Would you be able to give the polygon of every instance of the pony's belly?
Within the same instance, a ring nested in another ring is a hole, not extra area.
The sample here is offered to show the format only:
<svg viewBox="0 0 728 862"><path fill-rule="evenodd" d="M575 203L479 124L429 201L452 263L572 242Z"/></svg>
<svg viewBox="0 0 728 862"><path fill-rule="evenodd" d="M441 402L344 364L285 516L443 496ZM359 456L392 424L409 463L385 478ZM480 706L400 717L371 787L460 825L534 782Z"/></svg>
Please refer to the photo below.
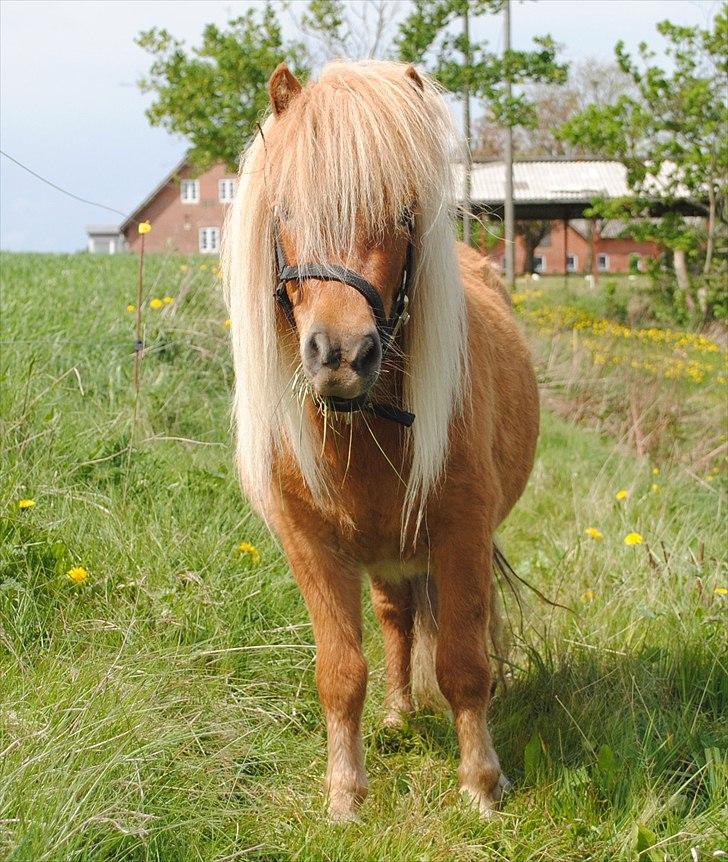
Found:
<svg viewBox="0 0 728 862"><path fill-rule="evenodd" d="M385 581L396 582L417 576L427 571L428 567L428 560L426 552L420 552L405 560L399 558L385 559L364 564L363 568L370 577Z"/></svg>

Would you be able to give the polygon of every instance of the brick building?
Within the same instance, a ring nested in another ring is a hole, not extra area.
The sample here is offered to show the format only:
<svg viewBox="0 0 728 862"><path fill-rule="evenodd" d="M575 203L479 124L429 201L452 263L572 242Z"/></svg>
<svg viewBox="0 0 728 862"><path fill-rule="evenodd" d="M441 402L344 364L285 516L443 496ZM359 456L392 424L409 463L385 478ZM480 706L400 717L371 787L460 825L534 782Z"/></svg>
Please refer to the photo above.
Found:
<svg viewBox="0 0 728 862"><path fill-rule="evenodd" d="M646 258L656 258L660 253L660 246L653 242L639 241L623 236L624 224L617 221L598 222L594 223L586 219L550 221L541 239L533 250L533 271L539 273L561 274L567 273L626 273L646 270ZM528 266L526 243L523 235L517 234L515 245L515 272L521 273L531 270ZM505 269L505 255L504 242L500 241L493 248L480 248L501 269Z"/></svg>
<svg viewBox="0 0 728 862"><path fill-rule="evenodd" d="M236 177L227 170L224 165L216 165L199 175L195 173L185 158L120 225L119 231L125 238L127 246L132 252L138 248L140 241L137 226L139 222L149 221L154 228L145 238L145 249L150 252L171 251L187 254L194 253L215 254L219 252L221 231L227 207L234 197Z"/></svg>
<svg viewBox="0 0 728 862"><path fill-rule="evenodd" d="M619 237L623 226L609 221L592 235L593 224L582 217L584 212L598 197L613 198L629 195L625 166L615 161L553 159L515 162L514 167L514 197L516 220L548 221L550 226L534 251L534 270L546 273L586 272L592 260L594 272L629 272L632 260L644 269L644 258L660 253L657 245ZM89 228L89 250L93 253L113 253L124 249L137 250L140 242L136 224L148 220L154 228L145 238L145 248L150 252L173 251L181 253L218 254L226 209L235 194L236 177L219 164L196 176L187 159L183 159L118 228L107 226ZM474 164L472 176L472 202L474 210L485 219L502 218L505 181L503 161ZM516 237L516 272L523 272L527 257L523 236ZM484 246L480 249L502 267L504 259L503 242L489 249ZM460 165L455 165L456 181L460 183Z"/></svg>

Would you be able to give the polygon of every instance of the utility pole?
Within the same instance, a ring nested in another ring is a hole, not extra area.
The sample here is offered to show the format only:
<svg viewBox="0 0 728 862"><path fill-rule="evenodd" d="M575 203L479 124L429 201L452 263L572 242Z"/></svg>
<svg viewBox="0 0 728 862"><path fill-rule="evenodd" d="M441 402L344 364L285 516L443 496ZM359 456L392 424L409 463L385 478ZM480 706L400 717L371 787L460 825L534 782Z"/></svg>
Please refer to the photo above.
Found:
<svg viewBox="0 0 728 862"><path fill-rule="evenodd" d="M471 129L470 102L470 85L469 76L472 63L469 36L469 16L468 5L465 4L462 17L463 21L464 51L463 49L465 76L463 90L463 114L465 147L464 158L463 197L463 242L467 245L471 245L472 178Z"/></svg>
<svg viewBox="0 0 728 862"><path fill-rule="evenodd" d="M513 135L511 123L506 127L506 134L504 158L505 164L505 204L504 208L505 224L505 271L507 287L512 290L515 288L515 241L514 218L513 185ZM506 97L509 104L512 96L512 87L507 62L507 58L511 48L510 0L505 0L504 7L504 58L506 58Z"/></svg>

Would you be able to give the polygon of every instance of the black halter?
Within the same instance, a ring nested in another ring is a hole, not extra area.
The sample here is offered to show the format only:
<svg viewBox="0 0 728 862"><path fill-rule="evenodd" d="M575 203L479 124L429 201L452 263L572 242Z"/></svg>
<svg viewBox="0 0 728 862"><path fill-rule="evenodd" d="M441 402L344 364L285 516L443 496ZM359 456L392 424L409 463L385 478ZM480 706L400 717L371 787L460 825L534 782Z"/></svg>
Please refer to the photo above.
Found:
<svg viewBox="0 0 728 862"><path fill-rule="evenodd" d="M394 299L391 316L387 318L382 300L378 292L368 280L354 271L339 265L313 263L293 266L288 265L281 240L278 219L274 223L274 232L278 282L275 292L275 297L292 328L296 328L293 306L286 288L289 281L317 280L336 281L354 288L366 299L372 309L382 348L382 360L393 342L400 328L408 322L409 289L411 284L413 255L412 220L411 215L408 221L409 237L404 268L400 286ZM414 422L414 414L389 405L371 402L367 393L355 399L331 397L324 400L336 412L350 413L365 410L408 427Z"/></svg>

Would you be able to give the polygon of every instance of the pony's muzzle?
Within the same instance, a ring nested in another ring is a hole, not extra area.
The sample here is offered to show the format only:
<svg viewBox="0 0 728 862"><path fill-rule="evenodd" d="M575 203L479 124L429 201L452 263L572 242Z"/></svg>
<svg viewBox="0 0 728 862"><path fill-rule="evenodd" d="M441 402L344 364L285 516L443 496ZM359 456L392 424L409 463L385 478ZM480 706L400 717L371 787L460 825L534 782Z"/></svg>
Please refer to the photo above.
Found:
<svg viewBox="0 0 728 862"><path fill-rule="evenodd" d="M374 329L363 334L348 336L340 336L322 327L316 327L306 335L301 346L301 352L304 370L317 394L322 397L357 398L369 390L378 376L382 358L382 347L378 332Z"/></svg>

